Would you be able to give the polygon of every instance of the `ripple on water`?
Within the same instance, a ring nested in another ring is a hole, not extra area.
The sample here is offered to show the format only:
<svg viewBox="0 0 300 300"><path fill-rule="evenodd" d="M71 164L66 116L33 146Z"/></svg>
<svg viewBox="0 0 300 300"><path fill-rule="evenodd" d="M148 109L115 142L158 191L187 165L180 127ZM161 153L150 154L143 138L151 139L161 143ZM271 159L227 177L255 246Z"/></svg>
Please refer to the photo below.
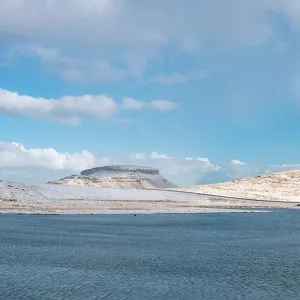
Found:
<svg viewBox="0 0 300 300"><path fill-rule="evenodd" d="M149 299L299 299L300 291L300 261L298 257L300 248L300 219L297 211L274 211L273 213L243 214L168 215L110 216L0 216L0 299Z"/></svg>

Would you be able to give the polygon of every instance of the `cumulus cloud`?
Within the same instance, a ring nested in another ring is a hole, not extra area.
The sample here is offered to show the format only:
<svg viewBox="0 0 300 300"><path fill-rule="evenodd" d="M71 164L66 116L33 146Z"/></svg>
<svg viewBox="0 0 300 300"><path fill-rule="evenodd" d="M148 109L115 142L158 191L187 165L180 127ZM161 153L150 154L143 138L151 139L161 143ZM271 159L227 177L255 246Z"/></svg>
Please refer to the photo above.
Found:
<svg viewBox="0 0 300 300"><path fill-rule="evenodd" d="M131 154L130 157L131 159L140 160L146 160L146 155L142 153L134 153L136 154Z"/></svg>
<svg viewBox="0 0 300 300"><path fill-rule="evenodd" d="M119 108L136 109L143 109L150 108L162 111L177 107L176 104L172 102L164 100L159 101L155 100L148 102L144 102L131 99L131 103L125 101L123 105L119 104L113 99L104 95L65 96L58 99L47 99L40 97L39 98L20 94L2 89L0 89L0 112L15 115L50 120L60 123L76 125L83 119L99 119L106 118L116 113Z"/></svg>
<svg viewBox="0 0 300 300"><path fill-rule="evenodd" d="M154 159L172 159L172 157L170 157L164 154L159 154L156 152L152 152L150 156L149 157L149 158Z"/></svg>
<svg viewBox="0 0 300 300"><path fill-rule="evenodd" d="M24 145L15 142L11 143L0 142L0 169L14 169L31 168L38 167L47 169L58 170L62 170L79 171L83 169L89 168L95 165L96 161L94 155L87 151L83 151L79 153L63 153L59 152L52 148L32 148L28 149L24 147Z"/></svg>
<svg viewBox="0 0 300 300"><path fill-rule="evenodd" d="M222 171L220 166L211 162L209 159L200 159L188 157L188 159L184 158L180 158L172 157L166 154L158 154L157 152L153 152L148 155L142 154L144 158L141 165L150 166L159 169L161 174L171 181L177 185L190 185L202 183L209 183L218 181L219 175ZM129 160L126 160L125 163L132 164L141 164L141 161L137 159L135 155L131 155ZM124 163L124 159L120 161Z"/></svg>
<svg viewBox="0 0 300 300"><path fill-rule="evenodd" d="M239 160L234 160L236 159L232 160L231 161L232 166L233 165L238 165L236 166L240 165L238 166L246 165L246 163Z"/></svg>
<svg viewBox="0 0 300 300"><path fill-rule="evenodd" d="M165 159L170 160L168 159L173 159L173 158L165 154L159 154L156 152L152 152L151 154L147 156L146 154L140 153L134 153L130 155L130 158L138 160L155 159Z"/></svg>
<svg viewBox="0 0 300 300"><path fill-rule="evenodd" d="M178 104L176 103L165 100L152 100L150 104L150 107L154 109L156 109L163 112L164 111L172 110L178 107Z"/></svg>
<svg viewBox="0 0 300 300"><path fill-rule="evenodd" d="M197 157L196 160L201 162L208 163L209 165L210 162L208 158L205 158Z"/></svg>
<svg viewBox="0 0 300 300"><path fill-rule="evenodd" d="M221 168L219 166L214 164L207 158L197 157L195 160L200 163L202 164L203 168L207 169L208 170L210 169L217 170Z"/></svg>
<svg viewBox="0 0 300 300"><path fill-rule="evenodd" d="M129 109L134 109L139 110L137 109L142 109L145 105L142 101L138 101L138 100L131 98L127 97L123 99L123 107Z"/></svg>
<svg viewBox="0 0 300 300"><path fill-rule="evenodd" d="M158 168L161 172L161 174L173 182L178 185L191 185L195 184L204 183L208 180L208 182L214 181L218 175L220 168L217 164L212 163L208 160L196 160L198 159L187 160L183 158L172 158L167 155L154 155L154 157L164 157L161 159L155 159L151 158L152 154L151 154L146 162L151 166Z"/></svg>
<svg viewBox="0 0 300 300"><path fill-rule="evenodd" d="M0 112L16 115L35 118L40 118L68 124L78 124L81 119L88 118L95 119L108 117L117 111L117 105L115 101L107 96L101 95L92 96L94 95L72 96L67 96L57 99L52 99L38 98L25 95L20 95L17 93L1 89L0 90Z"/></svg>

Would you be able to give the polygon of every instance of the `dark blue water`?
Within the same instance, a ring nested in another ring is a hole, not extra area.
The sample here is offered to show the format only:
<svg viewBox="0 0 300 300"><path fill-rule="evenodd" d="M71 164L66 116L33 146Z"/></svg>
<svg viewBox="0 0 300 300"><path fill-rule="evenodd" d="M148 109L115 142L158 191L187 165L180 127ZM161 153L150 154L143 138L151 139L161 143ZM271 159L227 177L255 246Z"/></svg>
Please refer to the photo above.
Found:
<svg viewBox="0 0 300 300"><path fill-rule="evenodd" d="M271 213L238 214L167 215L75 216L44 216L4 215L0 216L0 299L160 299L300 299L300 211L276 211Z"/></svg>

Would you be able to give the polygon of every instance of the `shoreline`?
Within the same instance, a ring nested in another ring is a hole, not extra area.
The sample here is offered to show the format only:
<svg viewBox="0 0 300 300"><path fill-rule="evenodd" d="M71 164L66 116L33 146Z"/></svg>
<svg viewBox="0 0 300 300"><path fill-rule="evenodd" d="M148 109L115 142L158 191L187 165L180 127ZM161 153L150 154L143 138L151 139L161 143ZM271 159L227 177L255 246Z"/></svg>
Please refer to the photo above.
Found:
<svg viewBox="0 0 300 300"><path fill-rule="evenodd" d="M12 214L19 215L143 215L166 214L202 214L235 213L270 213L279 210L287 210L300 211L300 207L294 206L253 206L238 206L224 207L220 206L200 207L188 207L184 208L178 207L166 208L168 207L151 209L147 208L122 208L124 209L116 208L110 208L110 209L98 207L94 209L55 209L53 208L49 209L36 206L26 207L9 207L3 208L0 201L0 215L8 215Z"/></svg>
<svg viewBox="0 0 300 300"><path fill-rule="evenodd" d="M270 213L275 209L265 210L254 210L250 209L246 210L240 209L209 209L207 210L199 210L184 212L186 211L148 211L144 210L138 211L112 211L90 212L78 212L80 211L72 212L46 212L38 211L34 212L26 211L20 212L22 211L6 211L0 210L0 215L20 215L27 216L31 215L40 216L90 216L113 215L135 215L133 216L142 215L153 215L174 214L178 215L182 214L186 215L187 214L208 214L241 213Z"/></svg>
<svg viewBox="0 0 300 300"><path fill-rule="evenodd" d="M175 214L182 213L186 214L203 213L252 212L274 209L287 208L299 209L299 202L289 201L275 201L271 198L269 201L257 199L245 199L230 197L225 197L207 194L197 193L182 192L178 190L146 189L121 189L73 186L67 185L43 184L35 184L11 182L0 182L0 214L48 214L65 215L76 214L80 215L123 214Z"/></svg>

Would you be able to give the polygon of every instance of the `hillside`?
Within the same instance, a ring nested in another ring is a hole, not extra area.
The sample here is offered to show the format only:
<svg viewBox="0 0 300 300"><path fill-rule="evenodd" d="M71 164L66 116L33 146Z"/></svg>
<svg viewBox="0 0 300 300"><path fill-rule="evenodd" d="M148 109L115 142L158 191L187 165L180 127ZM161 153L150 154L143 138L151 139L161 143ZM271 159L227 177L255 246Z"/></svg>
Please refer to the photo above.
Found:
<svg viewBox="0 0 300 300"><path fill-rule="evenodd" d="M288 171L264 174L255 177L236 179L232 181L223 183L207 185L201 185L184 188L186 190L215 195L227 196L243 198L247 198L261 200L275 200L295 202L300 202L300 170L296 170L292 171Z"/></svg>
<svg viewBox="0 0 300 300"><path fill-rule="evenodd" d="M85 170L81 175L67 177L53 184L35 184L12 182L0 182L0 213L44 213L67 214L138 213L185 213L247 211L257 208L297 208L300 203L300 171L292 171L268 174L250 178L237 179L230 182L210 185L195 186L188 188L169 188L174 186L158 174L158 170L148 168L117 166ZM167 186L167 188L158 188L162 186Z"/></svg>
<svg viewBox="0 0 300 300"><path fill-rule="evenodd" d="M57 181L53 181L48 183L55 184L96 187L109 188L138 189L145 189L168 188L174 188L175 186L159 174L159 170L148 167L130 166L123 166L118 165L112 166L100 167L82 171L80 175L74 175L63 178Z"/></svg>
<svg viewBox="0 0 300 300"><path fill-rule="evenodd" d="M258 208L296 208L295 203L289 203L245 200L241 199L228 198L191 193L179 191L164 190L130 189L119 189L79 186L52 184L36 184L12 182L0 182L0 214L5 213L59 214L113 214L120 213L124 214L137 213L145 214L154 213L193 213L216 212L248 212L253 211Z"/></svg>

